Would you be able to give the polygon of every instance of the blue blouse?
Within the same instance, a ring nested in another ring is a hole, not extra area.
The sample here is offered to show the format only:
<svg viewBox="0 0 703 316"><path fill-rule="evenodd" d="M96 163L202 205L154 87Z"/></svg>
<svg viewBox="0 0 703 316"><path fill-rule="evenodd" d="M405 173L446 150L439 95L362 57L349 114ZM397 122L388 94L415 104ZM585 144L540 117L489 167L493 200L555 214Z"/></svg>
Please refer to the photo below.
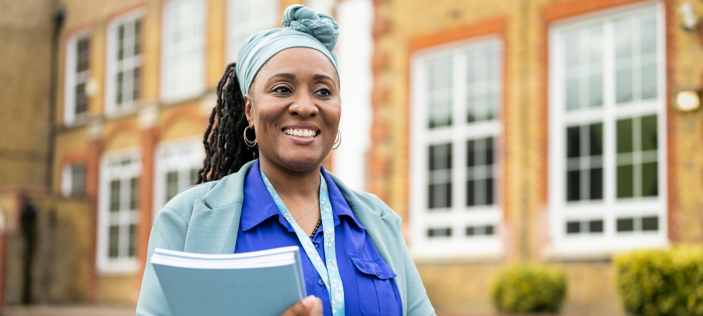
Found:
<svg viewBox="0 0 703 316"><path fill-rule="evenodd" d="M381 257L372 241L365 231L365 227L360 223L350 208L336 185L323 168L322 173L328 185L334 220L338 266L343 284L346 311L346 315L402 315L402 302L395 280L396 275ZM303 262L303 272L308 295L314 295L322 300L324 315L328 316L332 315L328 293L324 283L305 252L292 227L281 214L266 188L259 172L258 160L247 175L244 190L244 200L236 245L234 253L241 253L294 245L301 248L300 255ZM324 263L325 259L323 231L320 226L312 241Z"/></svg>

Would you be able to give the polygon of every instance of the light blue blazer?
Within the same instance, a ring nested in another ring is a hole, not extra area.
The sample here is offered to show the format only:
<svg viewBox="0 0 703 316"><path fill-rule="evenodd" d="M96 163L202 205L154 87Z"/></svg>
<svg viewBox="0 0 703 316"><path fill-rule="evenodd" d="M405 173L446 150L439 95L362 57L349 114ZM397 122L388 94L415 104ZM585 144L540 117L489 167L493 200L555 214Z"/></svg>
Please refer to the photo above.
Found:
<svg viewBox="0 0 703 316"><path fill-rule="evenodd" d="M155 218L150 237L147 258L137 309L137 315L172 315L152 266L149 262L155 248L160 248L206 254L230 254L234 252L244 196L243 191L245 178L254 161L244 165L239 172L227 176L220 180L190 187L176 196L168 202ZM428 298L424 286L401 233L401 218L376 196L368 193L350 190L336 176L330 175L356 216L366 228L367 233L386 262L397 275L395 279L401 296L404 315L419 316L436 315Z"/></svg>

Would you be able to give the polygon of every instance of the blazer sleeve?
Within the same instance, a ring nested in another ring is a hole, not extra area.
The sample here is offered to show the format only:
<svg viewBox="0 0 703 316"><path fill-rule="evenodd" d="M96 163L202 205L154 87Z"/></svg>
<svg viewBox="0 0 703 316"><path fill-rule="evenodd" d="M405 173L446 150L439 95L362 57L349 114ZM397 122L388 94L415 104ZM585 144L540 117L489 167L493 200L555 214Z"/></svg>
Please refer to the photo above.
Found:
<svg viewBox="0 0 703 316"><path fill-rule="evenodd" d="M401 234L402 244L401 251L402 251L406 277L407 291L407 313L403 314L410 316L432 316L436 315L435 311L428 297L416 266L410 254L406 243ZM402 220L398 215L396 225L399 232L401 232Z"/></svg>
<svg viewBox="0 0 703 316"><path fill-rule="evenodd" d="M149 258L151 258L155 248L184 251L187 223L177 213L170 209L164 208L157 216L154 222L149 240L148 251L136 313L139 316L168 316L172 315L161 287Z"/></svg>

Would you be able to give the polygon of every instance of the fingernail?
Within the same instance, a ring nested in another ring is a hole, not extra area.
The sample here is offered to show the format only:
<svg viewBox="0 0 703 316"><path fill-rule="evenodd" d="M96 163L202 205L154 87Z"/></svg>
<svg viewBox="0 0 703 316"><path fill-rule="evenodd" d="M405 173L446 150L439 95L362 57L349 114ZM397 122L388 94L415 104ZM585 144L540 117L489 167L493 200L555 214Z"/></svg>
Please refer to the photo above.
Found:
<svg viewBox="0 0 703 316"><path fill-rule="evenodd" d="M308 307L312 305L314 301L314 295L309 295L309 296L305 298L302 300L302 304L306 307Z"/></svg>

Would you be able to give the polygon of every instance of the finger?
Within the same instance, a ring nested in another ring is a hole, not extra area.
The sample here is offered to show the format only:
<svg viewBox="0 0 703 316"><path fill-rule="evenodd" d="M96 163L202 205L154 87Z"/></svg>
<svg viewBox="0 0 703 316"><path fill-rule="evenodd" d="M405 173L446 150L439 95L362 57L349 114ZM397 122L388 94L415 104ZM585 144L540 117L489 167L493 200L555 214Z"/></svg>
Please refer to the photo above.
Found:
<svg viewBox="0 0 703 316"><path fill-rule="evenodd" d="M285 312L280 315L283 316L305 316L309 315L310 310L314 307L315 301L315 297L311 295L297 302L289 307Z"/></svg>
<svg viewBox="0 0 703 316"><path fill-rule="evenodd" d="M314 298L314 303L311 310L310 311L307 315L312 316L322 316L323 314L322 302L320 298L316 297L312 297Z"/></svg>

